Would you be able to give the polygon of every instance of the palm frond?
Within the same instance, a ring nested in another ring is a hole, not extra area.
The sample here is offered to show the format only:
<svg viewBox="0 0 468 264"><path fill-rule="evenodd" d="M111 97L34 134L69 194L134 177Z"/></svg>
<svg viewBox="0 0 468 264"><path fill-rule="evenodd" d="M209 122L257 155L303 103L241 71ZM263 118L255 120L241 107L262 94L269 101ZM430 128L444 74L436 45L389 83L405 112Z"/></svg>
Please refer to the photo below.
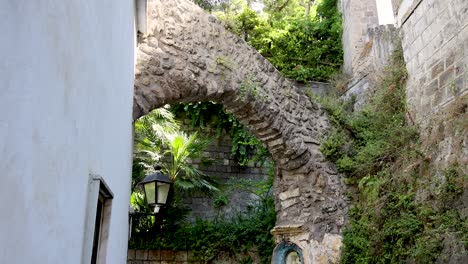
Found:
<svg viewBox="0 0 468 264"><path fill-rule="evenodd" d="M201 190L205 192L211 192L218 191L217 184L212 178L201 171L191 164L191 161L196 158L201 158L204 151L209 143L209 141L200 137L197 132L189 135L183 132L179 131L179 125L174 119L172 113L165 108L160 108L139 119L135 124L135 147L134 156L144 168L147 173L153 172L155 164L161 165L163 173L168 174L177 188L184 190Z"/></svg>

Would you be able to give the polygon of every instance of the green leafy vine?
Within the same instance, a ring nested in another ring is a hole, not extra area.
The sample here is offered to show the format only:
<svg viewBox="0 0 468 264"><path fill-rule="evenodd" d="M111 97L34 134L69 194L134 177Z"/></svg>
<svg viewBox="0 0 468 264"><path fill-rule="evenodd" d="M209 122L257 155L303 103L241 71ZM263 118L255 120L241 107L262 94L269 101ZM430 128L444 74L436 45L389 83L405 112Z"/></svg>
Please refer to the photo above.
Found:
<svg viewBox="0 0 468 264"><path fill-rule="evenodd" d="M255 137L231 114L226 113L221 105L213 102L199 102L195 103L191 103L172 105L171 109L178 118L190 120L192 127L203 129L210 125L216 128L218 138L225 132L232 140L231 155L236 159L241 166L246 166L250 163L255 162L263 162L269 155L267 150L256 137Z"/></svg>

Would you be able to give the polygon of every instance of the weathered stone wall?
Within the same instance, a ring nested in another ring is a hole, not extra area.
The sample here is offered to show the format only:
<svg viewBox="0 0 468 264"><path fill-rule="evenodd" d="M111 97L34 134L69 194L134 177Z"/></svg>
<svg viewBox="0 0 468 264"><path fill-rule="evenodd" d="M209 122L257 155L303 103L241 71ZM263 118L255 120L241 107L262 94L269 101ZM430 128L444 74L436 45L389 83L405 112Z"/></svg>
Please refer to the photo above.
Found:
<svg viewBox="0 0 468 264"><path fill-rule="evenodd" d="M468 0L393 0L393 4L397 19L397 25L402 43L404 56L408 72L408 78L406 83L407 101L409 109L408 121L413 122L419 127L422 152L428 167L420 171L421 176L416 191L416 201L430 201L441 191L437 189L447 181L446 169L455 166L461 173L456 180L463 182L468 174L468 91ZM448 259L440 259L437 263L465 263L468 258L462 242L456 239L454 235L447 232L444 239L442 254ZM462 183L462 193L450 207L458 210L459 215L466 220L468 216L468 184ZM379 76L374 70L370 75ZM435 206L443 201L434 201Z"/></svg>
<svg viewBox="0 0 468 264"><path fill-rule="evenodd" d="M366 47L368 38L368 29L378 26L378 22L377 9L375 0L362 0L358 1L348 0L341 0L341 8L343 16L343 34L342 39L344 54L344 72L349 75L354 75L361 61L362 50Z"/></svg>
<svg viewBox="0 0 468 264"><path fill-rule="evenodd" d="M429 0L403 0L397 14L401 33L405 59L409 76L406 87L410 118L419 126L424 153L431 166L431 177L426 180L426 187L417 190L417 200L428 200L433 193L437 193L437 189L440 184L447 181L445 170L454 165L462 171L461 180L468 175L468 44L468 1L462 0L449 0L445 1ZM457 246L454 239L448 238L444 246L443 253L451 257L447 263L463 263L456 259L464 254L465 259L468 258L466 252L456 250ZM462 196L451 206L457 209L461 217L466 219L468 215L468 185L464 184Z"/></svg>
<svg viewBox="0 0 468 264"><path fill-rule="evenodd" d="M365 37L365 44L360 51L360 56L354 66L353 73L345 89L344 97L348 98L355 95L356 100L355 107L360 108L365 104L367 96L367 91L374 88L375 84L379 77L381 72L384 68L389 60L390 57L395 48L395 44L398 43L398 30L392 25L383 25L372 28L368 28Z"/></svg>
<svg viewBox="0 0 468 264"><path fill-rule="evenodd" d="M329 125L325 114L318 104L310 100L303 91L297 89L287 80L265 59L247 43L225 29L219 21L203 12L199 7L187 0L166 1L150 0L148 4L148 34L140 38L135 80L134 108L134 120L153 109L171 103L211 100L220 103L253 133L269 150L276 164L275 195L277 215L276 229L281 229L292 225L303 234L302 241L296 241L297 235L291 236L286 232L282 232L282 237L298 244L302 247L306 263L320 263L337 262L340 256L339 247L341 243L341 229L344 225L347 205L344 195L344 184L334 165L326 160L320 150L320 143Z"/></svg>
<svg viewBox="0 0 468 264"><path fill-rule="evenodd" d="M202 156L209 158L214 162L208 166L201 166L201 160L192 160L192 163L205 173L214 177L222 185L231 184L239 180L251 180L258 181L267 179L268 168L260 163L251 163L246 166L240 166L231 154L232 140L224 131L219 136L217 129L209 125L201 130L201 136L210 139L210 143ZM184 198L184 203L192 210L187 218L193 222L197 219L212 219L219 215L229 218L239 212L245 212L248 206L255 202L259 198L252 194L241 190L234 190L228 189L232 191L227 193L229 200L227 204L219 208L214 208L214 202L216 198L201 194L195 194L189 197ZM190 133L196 131L190 124L190 120L184 120L182 130Z"/></svg>
<svg viewBox="0 0 468 264"><path fill-rule="evenodd" d="M350 81L346 87L345 98L353 95L357 96L357 107L365 103L366 90L373 87L375 80L394 48L393 39L401 38L404 56L408 72L408 79L406 84L407 98L409 109L409 118L421 127L421 133L423 138L434 122L434 117L440 118L439 112L452 105L456 99L467 93L468 89L468 2L463 0L392 0L393 5L397 19L398 32L391 25L375 27L373 21L369 19L370 12L365 14L366 9L360 5L366 2L343 0L344 27L343 42L345 53L345 71L350 74ZM356 33L347 29L355 27L363 29L367 27L367 34ZM446 148L440 152L441 157L451 155ZM369 8L373 6L369 1ZM358 36L360 41L355 42Z"/></svg>
<svg viewBox="0 0 468 264"><path fill-rule="evenodd" d="M356 99L355 107L359 109L365 104L368 90L373 88L380 72L386 64L395 47L393 46L398 38L398 32L393 25L379 25L376 0L354 1L342 0L343 24L343 33L342 40L344 52L344 67L345 78L344 95L345 99L354 96Z"/></svg>
<svg viewBox="0 0 468 264"><path fill-rule="evenodd" d="M312 81L306 82L299 82L294 80L290 80L296 88L303 91L304 92L308 93L310 91L314 93L312 94L319 95L325 95L329 93L330 91L330 83Z"/></svg>
<svg viewBox="0 0 468 264"><path fill-rule="evenodd" d="M407 100L412 118L423 126L428 117L450 104L458 97L468 91L468 0L444 0L402 1L398 13L398 22L401 28L402 43L409 76L407 84Z"/></svg>
<svg viewBox="0 0 468 264"><path fill-rule="evenodd" d="M188 251L157 250L137 250L129 249L128 251L127 264L195 264L200 264L203 262L196 261L192 252ZM234 256L227 254L229 253L223 252L218 255L216 259L211 263L222 264L238 264L242 259L251 258L253 264L257 264L261 263L260 258L258 252L250 251L249 253Z"/></svg>

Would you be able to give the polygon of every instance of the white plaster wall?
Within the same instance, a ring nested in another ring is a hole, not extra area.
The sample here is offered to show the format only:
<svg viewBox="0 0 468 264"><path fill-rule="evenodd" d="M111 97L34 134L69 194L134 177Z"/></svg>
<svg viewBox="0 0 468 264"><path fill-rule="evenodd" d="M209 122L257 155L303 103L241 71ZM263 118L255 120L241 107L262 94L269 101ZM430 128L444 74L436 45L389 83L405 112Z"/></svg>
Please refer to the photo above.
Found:
<svg viewBox="0 0 468 264"><path fill-rule="evenodd" d="M0 2L1 32L0 55L0 263L81 263L83 233L88 175L92 173L101 175L107 182L114 194L106 263L126 263L128 207L131 164L131 155L134 49L133 0L9 0Z"/></svg>

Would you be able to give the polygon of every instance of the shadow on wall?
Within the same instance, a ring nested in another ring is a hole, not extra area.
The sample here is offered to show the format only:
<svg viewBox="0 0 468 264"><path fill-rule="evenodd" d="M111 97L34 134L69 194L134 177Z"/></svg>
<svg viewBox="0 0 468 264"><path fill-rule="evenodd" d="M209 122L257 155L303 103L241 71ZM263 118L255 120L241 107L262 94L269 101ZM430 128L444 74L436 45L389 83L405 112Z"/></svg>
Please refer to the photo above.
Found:
<svg viewBox="0 0 468 264"><path fill-rule="evenodd" d="M302 264L304 263L302 251L300 247L293 243L291 242L283 241L277 245L274 251L273 262L275 264Z"/></svg>

